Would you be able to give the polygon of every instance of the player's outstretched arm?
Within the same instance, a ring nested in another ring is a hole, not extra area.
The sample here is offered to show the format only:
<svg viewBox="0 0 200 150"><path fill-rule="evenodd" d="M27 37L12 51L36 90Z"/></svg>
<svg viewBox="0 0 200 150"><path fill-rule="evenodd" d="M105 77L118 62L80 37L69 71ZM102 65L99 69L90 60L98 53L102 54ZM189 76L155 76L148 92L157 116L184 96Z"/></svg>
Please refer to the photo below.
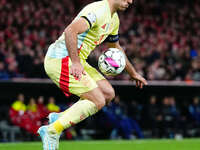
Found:
<svg viewBox="0 0 200 150"><path fill-rule="evenodd" d="M136 81L136 87L144 88L143 87L143 85L147 85L148 84L146 80L147 79L145 79L138 73L137 73L135 69L128 59L127 56L126 58L126 65L125 70L128 72L132 79ZM121 50L122 50L125 55L126 56L126 55L124 52L123 48L120 46L119 41L111 43L108 43L109 48L117 48Z"/></svg>
<svg viewBox="0 0 200 150"><path fill-rule="evenodd" d="M87 23L85 19L81 17L81 18L78 19L73 21L70 25L68 25L64 32L65 36L65 40L66 46L68 50L70 59L71 59L72 63L71 69L69 73L79 80L81 79L82 74L85 74L84 69L80 62L80 60L78 56L77 43L77 38L78 34L80 34L84 32L89 28Z"/></svg>

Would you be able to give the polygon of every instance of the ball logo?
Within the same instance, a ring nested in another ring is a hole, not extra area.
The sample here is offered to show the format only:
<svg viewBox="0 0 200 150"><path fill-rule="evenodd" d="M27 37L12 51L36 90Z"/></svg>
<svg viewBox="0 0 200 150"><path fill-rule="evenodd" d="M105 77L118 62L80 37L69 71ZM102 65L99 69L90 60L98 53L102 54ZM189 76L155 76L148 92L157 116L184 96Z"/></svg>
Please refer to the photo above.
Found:
<svg viewBox="0 0 200 150"><path fill-rule="evenodd" d="M113 67L121 67L111 58L106 58L105 60Z"/></svg>

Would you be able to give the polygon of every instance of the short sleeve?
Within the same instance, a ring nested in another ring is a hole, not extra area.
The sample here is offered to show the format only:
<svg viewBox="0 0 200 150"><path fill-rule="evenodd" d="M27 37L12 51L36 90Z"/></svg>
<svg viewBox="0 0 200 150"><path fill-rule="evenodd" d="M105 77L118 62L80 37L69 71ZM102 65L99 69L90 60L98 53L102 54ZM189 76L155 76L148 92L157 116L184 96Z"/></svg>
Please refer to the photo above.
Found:
<svg viewBox="0 0 200 150"><path fill-rule="evenodd" d="M90 7L86 7L80 12L79 16L85 18L90 28L92 28L97 22L97 13L93 7L93 9Z"/></svg>

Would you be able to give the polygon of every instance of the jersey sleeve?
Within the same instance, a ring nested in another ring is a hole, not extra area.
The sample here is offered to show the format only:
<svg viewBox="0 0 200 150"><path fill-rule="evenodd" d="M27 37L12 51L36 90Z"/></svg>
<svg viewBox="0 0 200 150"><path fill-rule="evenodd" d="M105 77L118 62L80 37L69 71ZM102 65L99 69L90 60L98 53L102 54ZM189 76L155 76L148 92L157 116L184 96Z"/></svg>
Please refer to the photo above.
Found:
<svg viewBox="0 0 200 150"><path fill-rule="evenodd" d="M79 17L81 17L85 18L88 24L89 28L92 28L97 23L98 15L97 10L96 9L91 7L92 6L87 6L89 7L86 7L80 12Z"/></svg>
<svg viewBox="0 0 200 150"><path fill-rule="evenodd" d="M113 17L115 17L114 20L114 26L112 31L108 37L106 38L106 42L110 42L113 43L119 41L119 28L120 22L117 14Z"/></svg>

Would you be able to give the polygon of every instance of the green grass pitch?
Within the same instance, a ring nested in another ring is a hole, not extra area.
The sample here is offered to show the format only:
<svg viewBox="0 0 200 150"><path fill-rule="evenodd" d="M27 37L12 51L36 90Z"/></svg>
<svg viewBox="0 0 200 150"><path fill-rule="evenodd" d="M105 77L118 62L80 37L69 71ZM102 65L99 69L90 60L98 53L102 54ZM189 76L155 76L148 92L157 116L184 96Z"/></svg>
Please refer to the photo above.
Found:
<svg viewBox="0 0 200 150"><path fill-rule="evenodd" d="M162 139L164 140L130 140L128 141L124 140L110 141L112 140L102 141L64 141L60 142L60 146L59 150L200 150L200 139L194 139L174 140L166 140ZM21 143L1 143L0 146L0 150L42 150L42 146L41 142L23 142Z"/></svg>

